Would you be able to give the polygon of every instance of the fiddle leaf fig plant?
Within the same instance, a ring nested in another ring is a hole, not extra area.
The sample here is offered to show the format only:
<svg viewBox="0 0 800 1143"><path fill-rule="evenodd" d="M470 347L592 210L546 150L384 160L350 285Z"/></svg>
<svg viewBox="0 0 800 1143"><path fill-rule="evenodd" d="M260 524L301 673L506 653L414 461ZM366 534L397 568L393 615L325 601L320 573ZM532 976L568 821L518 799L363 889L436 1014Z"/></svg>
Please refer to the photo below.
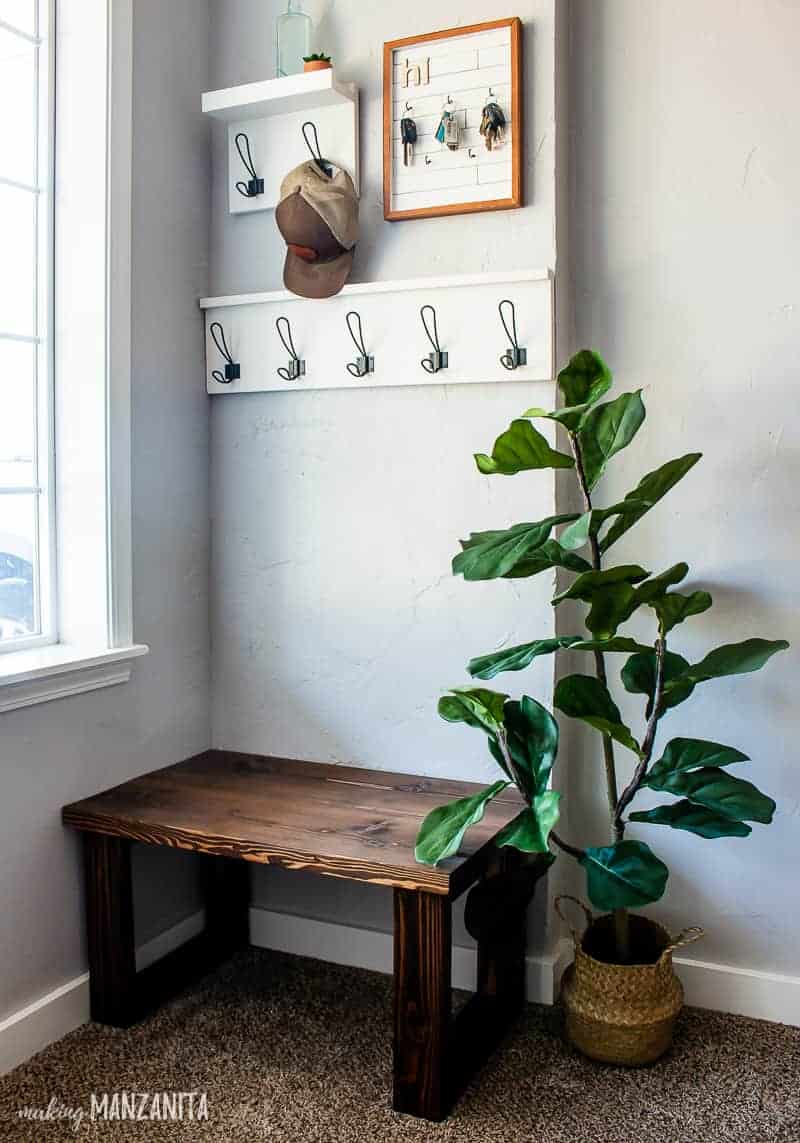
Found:
<svg viewBox="0 0 800 1143"><path fill-rule="evenodd" d="M669 869L644 840L625 837L627 825L667 827L708 839L749 836L752 822L768 825L776 808L773 800L727 768L749 760L737 748L697 738L674 737L659 750L655 749L662 718L708 680L757 671L788 642L755 638L719 646L694 665L666 644L679 625L713 606L707 590L676 590L689 576L685 561L658 572L635 563L616 563L606 558L613 545L665 496L700 461L701 453L687 453L647 473L623 499L607 507L594 504L594 492L613 457L632 442L646 418L640 389L603 402L612 385L612 374L598 352L582 349L557 376L564 407L551 411L531 407L496 439L491 453L474 456L479 472L491 476L510 476L548 468L573 470L584 510L470 535L452 561L453 572L470 581L528 578L546 571L573 576L551 601L556 608L567 599L586 604L585 633L542 638L474 657L466 667L471 677L482 682L527 668L538 657L563 651L586 652L589 671L562 676L554 690L553 705L563 716L585 723L599 735L609 819L609 844L584 847L562 838L557 831L560 794L549 787L558 749L559 728L550 710L529 695L519 699L479 686L453 689L438 702L441 717L481 730L503 777L477 794L434 809L419 826L416 859L433 864L457 853L467 829L481 820L489 802L513 784L522 796L525 808L499 834L499 844L555 859L555 849L576 860L585 872L587 896L598 909L615 913L616 957L623 964L629 957L627 910L655 902L664 894ZM644 697L641 729L635 731L625 723L610 688L609 668L613 663L624 691ZM649 610L655 631L652 644L642 643L621 631L640 609ZM543 417L557 423L566 432L570 453L552 447L532 422ZM653 791L669 799L649 809L629 809L641 790ZM621 781L617 770L620 749L633 763L629 781Z"/></svg>

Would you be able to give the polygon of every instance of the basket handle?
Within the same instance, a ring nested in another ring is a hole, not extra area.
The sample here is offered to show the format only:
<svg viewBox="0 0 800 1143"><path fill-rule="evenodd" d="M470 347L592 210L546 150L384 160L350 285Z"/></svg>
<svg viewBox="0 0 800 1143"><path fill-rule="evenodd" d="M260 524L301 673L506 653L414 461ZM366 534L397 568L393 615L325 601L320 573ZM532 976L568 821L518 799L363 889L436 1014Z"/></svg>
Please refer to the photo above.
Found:
<svg viewBox="0 0 800 1143"><path fill-rule="evenodd" d="M668 953L670 953L679 948L689 944L699 939L705 935L705 931L702 927L696 926L690 926L681 931L678 935L673 938L663 951L660 960Z"/></svg>
<svg viewBox="0 0 800 1143"><path fill-rule="evenodd" d="M561 902L571 902L578 906L582 911L586 920L586 928L592 925L594 918L592 913L588 906L576 897L569 895L559 895L554 900L554 907L558 916L567 926L571 934L576 945L580 944L581 936L572 926L564 914L561 907Z"/></svg>

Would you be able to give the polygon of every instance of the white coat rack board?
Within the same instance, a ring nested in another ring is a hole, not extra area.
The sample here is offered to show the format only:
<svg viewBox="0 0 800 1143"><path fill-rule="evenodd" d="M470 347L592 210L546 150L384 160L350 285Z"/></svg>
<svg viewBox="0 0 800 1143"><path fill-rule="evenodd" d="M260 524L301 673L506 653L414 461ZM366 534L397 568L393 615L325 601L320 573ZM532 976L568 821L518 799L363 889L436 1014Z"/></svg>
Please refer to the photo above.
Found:
<svg viewBox="0 0 800 1143"><path fill-rule="evenodd" d="M210 394L472 383L503 381L551 381L553 373L553 312L552 279L548 270L498 273L346 285L333 299L307 300L285 291L201 299L206 321L207 390ZM431 330L431 309L435 315L435 333L447 363L437 370L429 370L433 348L419 315L424 306ZM356 347L347 325L347 314L359 315L364 354ZM285 337L287 323L299 366L292 370L290 355L275 326L280 318ZM360 376L347 369L361 357L372 358L372 369ZM503 320L497 307L504 301ZM513 356L514 343L523 353Z"/></svg>

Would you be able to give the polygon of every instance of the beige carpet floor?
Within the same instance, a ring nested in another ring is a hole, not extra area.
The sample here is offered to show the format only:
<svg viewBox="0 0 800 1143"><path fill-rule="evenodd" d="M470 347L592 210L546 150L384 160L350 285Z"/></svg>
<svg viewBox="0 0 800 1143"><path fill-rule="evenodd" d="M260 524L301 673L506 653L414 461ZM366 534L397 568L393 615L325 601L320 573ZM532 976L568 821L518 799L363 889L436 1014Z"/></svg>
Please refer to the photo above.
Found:
<svg viewBox="0 0 800 1143"><path fill-rule="evenodd" d="M633 1071L591 1064L559 1039L557 1012L532 1006L444 1124L434 1126L390 1111L390 984L389 977L251 949L136 1027L120 1032L89 1023L0 1080L0 1139L38 1143L71 1139L121 1141L320 1143L726 1143L800 1143L800 1029L692 1009L683 1013L673 1053L650 1069ZM91 1093L130 1091L153 1093L171 1090L207 1092L208 1121L175 1123L88 1120ZM17 1117L19 1109L48 1107L64 1107L88 1112L77 1131L70 1120L42 1122Z"/></svg>

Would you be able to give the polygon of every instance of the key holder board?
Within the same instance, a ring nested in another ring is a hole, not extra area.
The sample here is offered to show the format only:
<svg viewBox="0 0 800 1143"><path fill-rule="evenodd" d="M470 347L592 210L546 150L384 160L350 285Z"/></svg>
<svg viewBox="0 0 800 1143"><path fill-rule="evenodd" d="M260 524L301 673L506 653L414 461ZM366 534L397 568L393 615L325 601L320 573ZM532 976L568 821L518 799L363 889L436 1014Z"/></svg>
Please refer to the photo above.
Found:
<svg viewBox="0 0 800 1143"><path fill-rule="evenodd" d="M208 393L218 395L265 391L304 391L326 389L362 389L417 385L507 382L550 382L553 374L553 317L552 276L546 269L346 285L338 295L326 300L308 300L283 291L202 299L206 323L206 384ZM219 381L220 351L212 336L215 322L223 328L230 357L239 367L238 378ZM520 354L511 369L510 329ZM502 317L513 303L514 325Z"/></svg>
<svg viewBox="0 0 800 1143"><path fill-rule="evenodd" d="M383 63L384 217L390 221L511 208L522 206L521 20L516 17L385 42ZM492 129L481 133L485 107L493 105L500 110ZM403 120L413 119L417 138L410 148L403 142L408 130L401 126Z"/></svg>

